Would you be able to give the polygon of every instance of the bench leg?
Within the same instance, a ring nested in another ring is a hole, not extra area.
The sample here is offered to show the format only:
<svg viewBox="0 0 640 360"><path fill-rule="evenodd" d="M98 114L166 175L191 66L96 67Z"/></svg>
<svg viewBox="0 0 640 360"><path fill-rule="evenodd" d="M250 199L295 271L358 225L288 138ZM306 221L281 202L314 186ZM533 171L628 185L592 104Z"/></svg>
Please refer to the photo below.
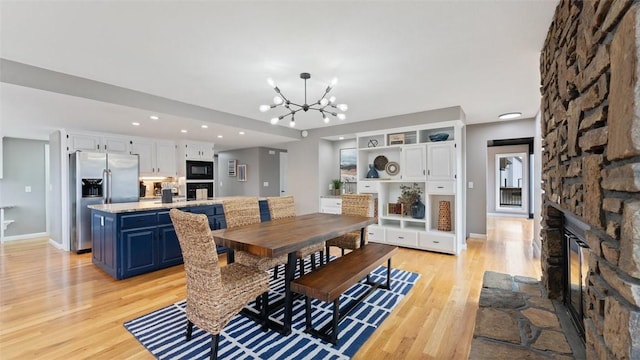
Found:
<svg viewBox="0 0 640 360"><path fill-rule="evenodd" d="M306 330L304 331L308 332L312 329L311 318L312 318L311 313L311 299L309 296L305 296L305 320Z"/></svg>
<svg viewBox="0 0 640 360"><path fill-rule="evenodd" d="M340 313L339 309L340 305L339 296L338 298L334 300L333 311L332 327L331 342L335 345L337 345L338 337L338 326L340 319Z"/></svg>
<svg viewBox="0 0 640 360"><path fill-rule="evenodd" d="M387 289L391 289L390 281L391 275L391 258L389 258L387 262L387 276L386 287Z"/></svg>

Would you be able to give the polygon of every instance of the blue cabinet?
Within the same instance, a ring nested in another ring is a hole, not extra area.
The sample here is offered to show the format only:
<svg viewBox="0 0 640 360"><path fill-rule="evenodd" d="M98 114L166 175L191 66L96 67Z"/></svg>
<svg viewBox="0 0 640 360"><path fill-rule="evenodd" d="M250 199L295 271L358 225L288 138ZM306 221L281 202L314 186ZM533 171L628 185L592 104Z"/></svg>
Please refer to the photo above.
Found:
<svg viewBox="0 0 640 360"><path fill-rule="evenodd" d="M115 278L121 279L183 263L182 254L177 236L169 215L169 211L165 209L139 212L109 213L93 209L92 214L92 257L93 263ZM211 230L227 228L222 205L215 205L186 207L178 209L187 212L205 214L208 218ZM260 201L260 211L261 221L270 221L270 215L266 201ZM226 248L218 245L218 253L226 252Z"/></svg>

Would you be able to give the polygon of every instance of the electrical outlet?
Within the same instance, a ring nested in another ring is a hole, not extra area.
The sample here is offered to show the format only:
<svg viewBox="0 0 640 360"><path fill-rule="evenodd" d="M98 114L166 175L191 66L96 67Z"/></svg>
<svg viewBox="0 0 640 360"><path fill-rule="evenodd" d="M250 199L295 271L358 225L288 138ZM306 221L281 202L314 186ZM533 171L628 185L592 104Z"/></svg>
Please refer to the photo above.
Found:
<svg viewBox="0 0 640 360"><path fill-rule="evenodd" d="M263 182L263 187L268 187L269 186L269 182Z"/></svg>
<svg viewBox="0 0 640 360"><path fill-rule="evenodd" d="M26 193L30 193L32 190L31 186L25 186L25 191Z"/></svg>
<svg viewBox="0 0 640 360"><path fill-rule="evenodd" d="M470 181L469 183L468 181L468 187L469 189L473 189L474 187L474 183Z"/></svg>

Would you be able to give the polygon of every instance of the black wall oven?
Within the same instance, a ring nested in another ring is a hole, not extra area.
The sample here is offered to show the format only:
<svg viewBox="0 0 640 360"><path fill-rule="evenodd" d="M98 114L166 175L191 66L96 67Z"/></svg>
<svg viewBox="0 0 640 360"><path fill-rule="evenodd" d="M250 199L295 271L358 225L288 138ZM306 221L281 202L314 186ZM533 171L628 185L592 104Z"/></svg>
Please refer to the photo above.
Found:
<svg viewBox="0 0 640 360"><path fill-rule="evenodd" d="M214 180L214 162L210 161L202 161L186 160L186 180Z"/></svg>
<svg viewBox="0 0 640 360"><path fill-rule="evenodd" d="M196 200L196 190L201 189L207 189L207 198L213 198L213 188L214 182L186 182L186 194L187 200Z"/></svg>

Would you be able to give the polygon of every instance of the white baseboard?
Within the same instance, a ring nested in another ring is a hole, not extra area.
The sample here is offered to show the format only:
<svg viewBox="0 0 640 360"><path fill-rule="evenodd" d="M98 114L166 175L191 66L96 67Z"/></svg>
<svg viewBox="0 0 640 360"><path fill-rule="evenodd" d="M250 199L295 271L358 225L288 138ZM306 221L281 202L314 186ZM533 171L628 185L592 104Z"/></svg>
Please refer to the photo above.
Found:
<svg viewBox="0 0 640 360"><path fill-rule="evenodd" d="M487 216L492 217L515 218L527 218L529 217L528 213L487 213Z"/></svg>
<svg viewBox="0 0 640 360"><path fill-rule="evenodd" d="M35 233L19 235L11 236L6 236L3 238L3 242L31 239L44 237L48 237L50 235L46 232L41 232L43 233Z"/></svg>
<svg viewBox="0 0 640 360"><path fill-rule="evenodd" d="M470 238L483 239L487 240L487 235L485 234L470 233L469 236Z"/></svg>
<svg viewBox="0 0 640 360"><path fill-rule="evenodd" d="M50 237L48 243L57 249L60 250L65 250L62 244L60 244L52 239Z"/></svg>

